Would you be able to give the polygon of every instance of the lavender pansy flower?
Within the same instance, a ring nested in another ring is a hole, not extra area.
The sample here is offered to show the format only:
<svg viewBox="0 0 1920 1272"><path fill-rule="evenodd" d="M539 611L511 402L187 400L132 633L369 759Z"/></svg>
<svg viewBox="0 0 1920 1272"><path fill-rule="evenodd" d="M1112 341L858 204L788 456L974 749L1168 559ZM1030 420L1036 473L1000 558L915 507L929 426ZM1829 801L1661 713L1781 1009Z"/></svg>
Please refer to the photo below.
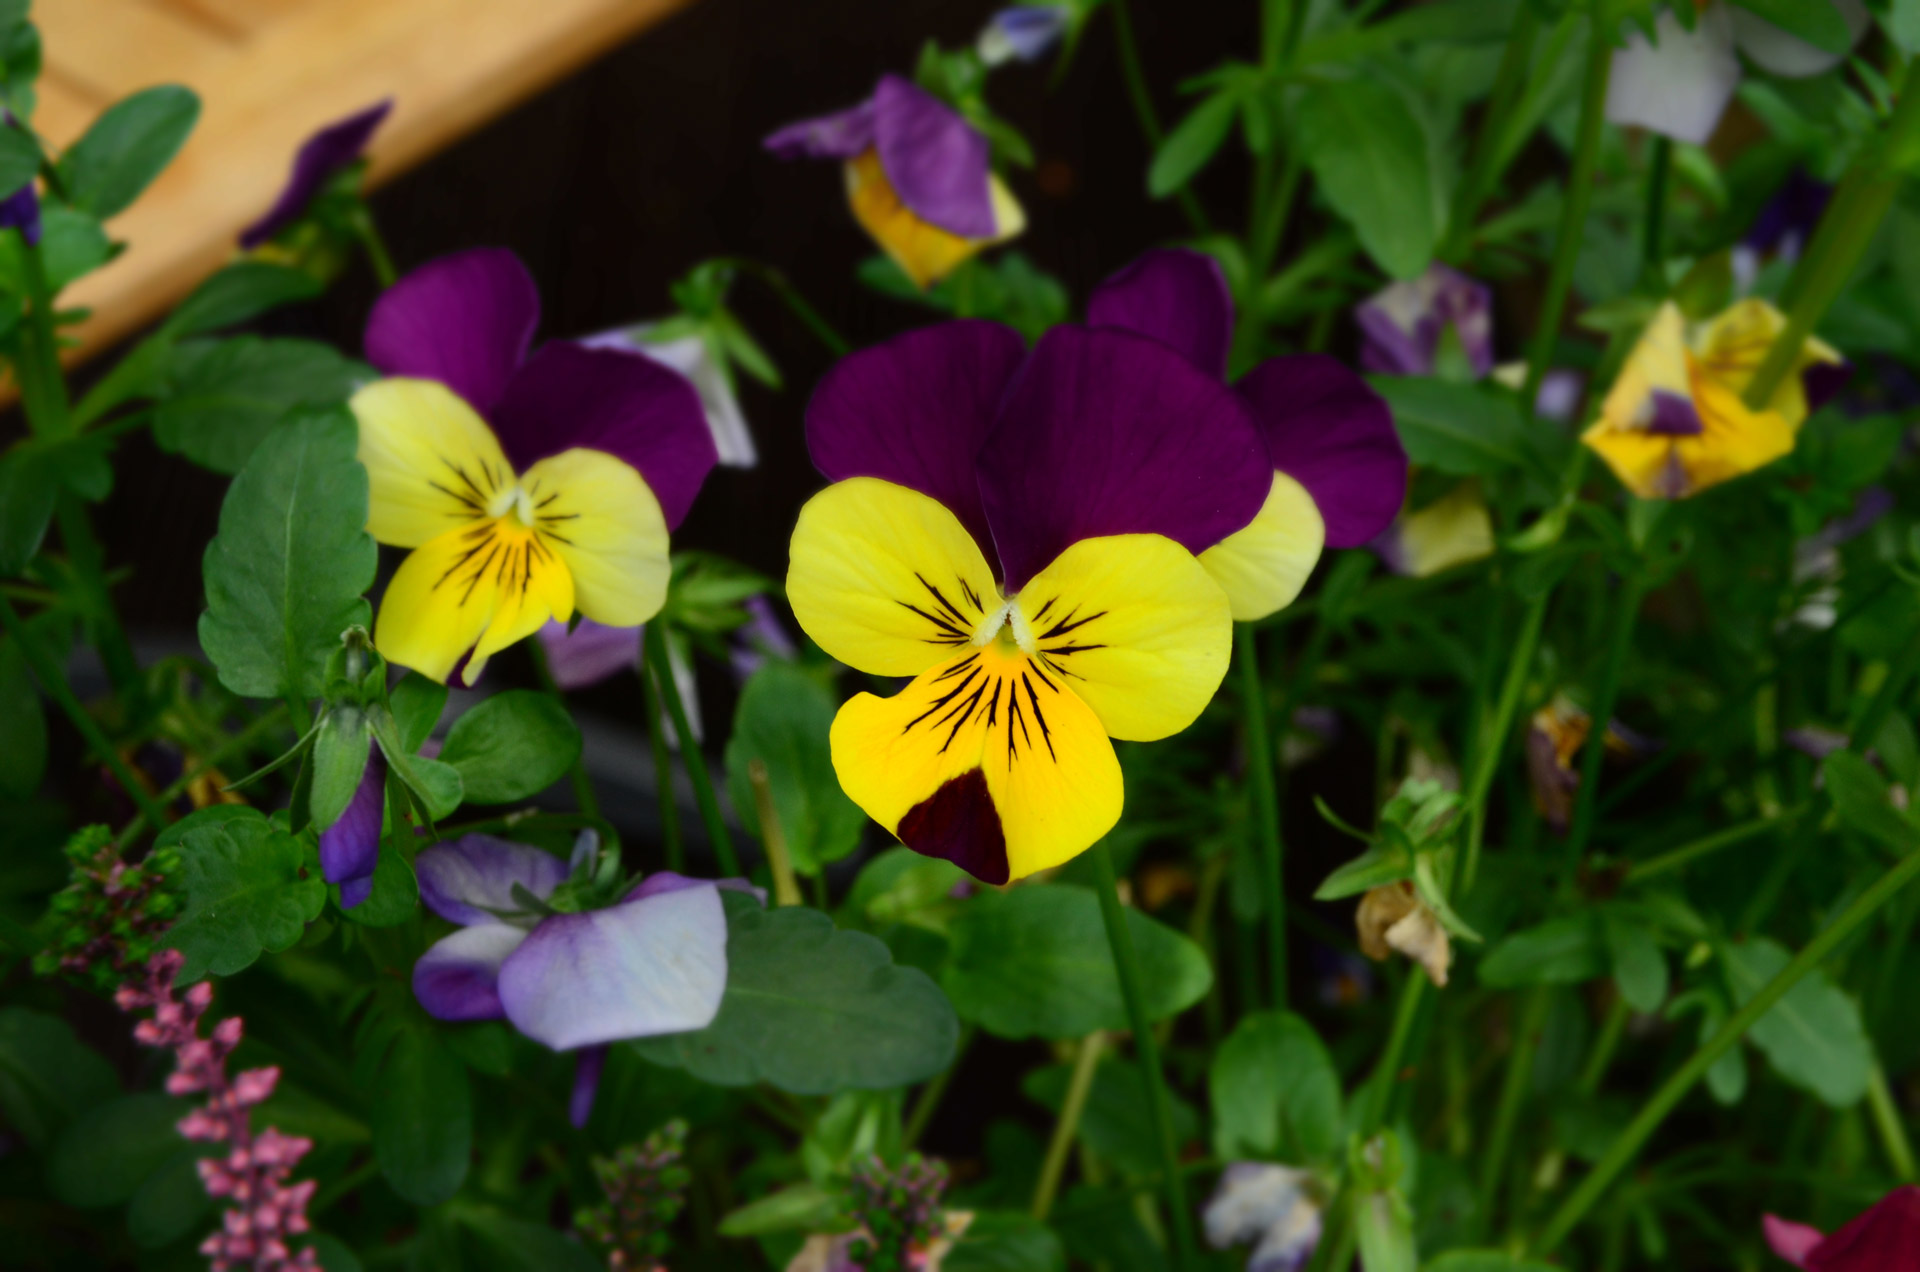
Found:
<svg viewBox="0 0 1920 1272"><path fill-rule="evenodd" d="M591 686L638 666L645 626L618 627L583 619L569 630L569 624L551 620L537 633L556 685L564 691Z"/></svg>
<svg viewBox="0 0 1920 1272"><path fill-rule="evenodd" d="M657 324L645 323L588 337L580 342L587 347L621 349L640 353L684 376L699 396L722 466L752 469L758 462L757 450L738 402L730 373L698 334L661 341L649 337Z"/></svg>
<svg viewBox="0 0 1920 1272"><path fill-rule="evenodd" d="M701 1029L716 1015L727 979L727 926L717 884L661 871L628 888L617 881L617 860L599 862L591 836L584 836L572 867L538 848L479 834L426 848L415 861L422 900L433 912L461 927L429 948L416 964L412 980L416 997L429 1014L448 1021L506 1019L520 1032L558 1051L594 1049L619 1040ZM601 1057L583 1053L581 1082L572 1102L576 1122L583 1122Z"/></svg>
<svg viewBox="0 0 1920 1272"><path fill-rule="evenodd" d="M1277 1164L1242 1161L1228 1164L1204 1210L1203 1219L1207 1240L1217 1250L1240 1244L1254 1244L1246 1272L1296 1272L1306 1264L1318 1245L1322 1230L1322 1208L1313 1195L1313 1177L1308 1171Z"/></svg>
<svg viewBox="0 0 1920 1272"><path fill-rule="evenodd" d="M918 287L925 288L951 272L984 247L1016 236L1026 227L1023 209L991 170L989 141L957 111L905 78L892 74L882 77L871 98L851 108L784 127L765 139L765 148L782 159L811 158L843 160L850 204L857 220Z"/></svg>
<svg viewBox="0 0 1920 1272"><path fill-rule="evenodd" d="M318 130L299 149L289 178L269 211L242 231L239 240L241 248L251 251L267 243L299 219L332 176L360 160L373 135L392 109L393 99L386 99Z"/></svg>
<svg viewBox="0 0 1920 1272"><path fill-rule="evenodd" d="M976 52L985 66L994 67L1012 61L1031 62L1039 60L1064 34L1073 20L1070 6L1055 4L1014 5L996 12L981 31L976 42Z"/></svg>
<svg viewBox="0 0 1920 1272"><path fill-rule="evenodd" d="M324 879L339 886L341 908L352 909L370 896L383 826L386 763L378 748L372 748L358 786L341 816L319 836L318 849Z"/></svg>
<svg viewBox="0 0 1920 1272"><path fill-rule="evenodd" d="M1486 375L1493 369L1492 320L1492 293L1486 285L1443 264L1435 263L1421 277L1392 283L1363 302L1354 313L1363 335L1361 365L1373 374L1420 376L1432 375L1446 334L1451 329L1475 380Z"/></svg>

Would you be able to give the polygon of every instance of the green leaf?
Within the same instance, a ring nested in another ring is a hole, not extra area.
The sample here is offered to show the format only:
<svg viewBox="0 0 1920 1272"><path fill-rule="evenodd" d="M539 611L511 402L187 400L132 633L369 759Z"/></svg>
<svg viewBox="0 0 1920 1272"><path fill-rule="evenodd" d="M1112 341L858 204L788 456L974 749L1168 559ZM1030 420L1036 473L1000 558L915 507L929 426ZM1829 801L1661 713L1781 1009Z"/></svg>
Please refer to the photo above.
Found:
<svg viewBox="0 0 1920 1272"><path fill-rule="evenodd" d="M1479 979L1485 986L1501 988L1538 984L1576 984L1604 975L1611 965L1597 913L1587 911L1548 920L1540 925L1508 935L1491 948L1479 965Z"/></svg>
<svg viewBox="0 0 1920 1272"><path fill-rule="evenodd" d="M582 734L556 696L532 690L511 690L490 697L459 717L450 727L439 760L459 772L467 801L501 805L528 798L557 782L581 755Z"/></svg>
<svg viewBox="0 0 1920 1272"><path fill-rule="evenodd" d="M219 532L206 551L204 567L208 606L199 623L200 640L224 687L255 698L316 697L323 691L326 663L347 626L369 626L371 611L363 595L374 579L377 549L367 532L368 478L356 459L357 433L352 417L341 409L290 422L262 445L230 488L221 510Z"/></svg>
<svg viewBox="0 0 1920 1272"><path fill-rule="evenodd" d="M154 410L153 433L159 445L217 473L237 473L260 444L301 408L327 408L344 402L365 377L365 368L324 345L312 341L241 336L218 340L189 340L177 345L169 361L166 385Z"/></svg>
<svg viewBox="0 0 1920 1272"><path fill-rule="evenodd" d="M58 1131L76 1117L119 1094L119 1084L111 1064L77 1038L68 1024L58 1017L16 1006L0 1008L0 1111L8 1125L36 1149L44 1150Z"/></svg>
<svg viewBox="0 0 1920 1272"><path fill-rule="evenodd" d="M404 746L393 712L386 706L375 704L368 712L373 733L394 775L414 794L429 816L436 821L457 809L464 800L464 788L460 772L442 761L413 753Z"/></svg>
<svg viewBox="0 0 1920 1272"><path fill-rule="evenodd" d="M227 977L251 965L263 951L278 952L292 946L324 907L327 889L316 871L303 877L302 842L264 820L237 819L222 825L204 825L187 832L180 844L181 865L176 877L185 893L183 912L168 934L168 942L186 955L178 977L179 984L188 985L210 973Z"/></svg>
<svg viewBox="0 0 1920 1272"><path fill-rule="evenodd" d="M341 911L349 920L369 927L389 927L405 921L413 915L419 900L418 880L413 868L395 845L391 834L382 838L372 879L372 890L361 904ZM411 834L410 826L403 833Z"/></svg>
<svg viewBox="0 0 1920 1272"><path fill-rule="evenodd" d="M858 845L866 820L864 812L845 795L834 772L827 738L838 706L821 682L788 662L769 659L752 675L741 694L725 756L731 799L751 831L759 834L758 801L748 771L752 759L764 763L774 807L796 871L817 874L823 865L847 857Z"/></svg>
<svg viewBox="0 0 1920 1272"><path fill-rule="evenodd" d="M372 743L370 726L365 712L354 706L342 704L329 710L317 731L310 760L312 782L310 798L312 823L318 831L326 831L342 816L358 789L365 771Z"/></svg>
<svg viewBox="0 0 1920 1272"><path fill-rule="evenodd" d="M354 1251L340 1239L328 1233L316 1232L311 1235L310 1244L317 1253L319 1265L326 1272L363 1272L363 1265Z"/></svg>
<svg viewBox="0 0 1920 1272"><path fill-rule="evenodd" d="M0 793L15 799L26 799L38 791L46 772L49 736L45 710L39 691L17 643L10 638L0 639L0 756L7 757L0 767Z"/></svg>
<svg viewBox="0 0 1920 1272"><path fill-rule="evenodd" d="M490 1211L466 1210L459 1217L474 1236L484 1243L488 1267L538 1272L600 1272L604 1265L576 1241L544 1224L507 1216Z"/></svg>
<svg viewBox="0 0 1920 1272"><path fill-rule="evenodd" d="M42 155L38 143L30 132L17 127L0 127L0 200L12 196L34 179L42 161Z"/></svg>
<svg viewBox="0 0 1920 1272"><path fill-rule="evenodd" d="M763 1081L795 1094L822 1094L854 1089L878 1090L921 1082L943 1069L952 1059L959 1029L953 1010L931 979L916 969L894 965L885 945L867 934L837 930L825 914L798 906L766 911L735 896L729 901L728 981L718 1016L703 1030L638 1041L639 1053L654 1063L683 1068L701 1080L721 1086L743 1086Z"/></svg>
<svg viewBox="0 0 1920 1272"><path fill-rule="evenodd" d="M46 1162L48 1188L58 1200L75 1207L90 1208L120 1205L132 1198L142 1183L179 1151L183 1143L175 1126L188 1110L186 1102L158 1094L144 1093L121 1097L86 1112L71 1122L55 1141Z"/></svg>
<svg viewBox="0 0 1920 1272"><path fill-rule="evenodd" d="M1418 1256L1413 1233L1411 1208L1397 1190L1372 1191L1353 1200L1362 1272L1418 1272Z"/></svg>
<svg viewBox="0 0 1920 1272"><path fill-rule="evenodd" d="M1245 1016L1217 1052L1209 1072L1215 1154L1223 1159L1262 1158L1293 1161L1331 1158L1341 1147L1342 1101L1338 1074L1317 1032L1303 1018L1285 1011L1262 1011Z"/></svg>
<svg viewBox="0 0 1920 1272"><path fill-rule="evenodd" d="M172 314L164 325L167 333L177 336L190 336L236 325L280 306L321 295L325 285L313 275L303 271L258 260L242 259L226 266L205 279Z"/></svg>
<svg viewBox="0 0 1920 1272"><path fill-rule="evenodd" d="M1424 1272L1558 1272L1554 1265L1523 1259L1500 1250L1452 1250L1438 1256L1425 1264Z"/></svg>
<svg viewBox="0 0 1920 1272"><path fill-rule="evenodd" d="M11 577L21 575L39 551L51 520L59 489L48 468L45 448L29 443L13 446L0 455L0 574Z"/></svg>
<svg viewBox="0 0 1920 1272"><path fill-rule="evenodd" d="M1821 766L1825 786L1842 821L1847 827L1884 846L1902 854L1915 850L1920 831L1906 815L1892 805L1889 785L1865 758L1850 751L1843 750L1827 755Z"/></svg>
<svg viewBox="0 0 1920 1272"><path fill-rule="evenodd" d="M1011 1038L1077 1039L1096 1029L1121 1030L1130 1027L1096 895L1088 887L1040 883L1006 893L982 892L952 923L953 952L942 983L961 1016L996 1035ZM1206 995L1213 977L1203 950L1183 935L1130 908L1125 912L1139 957L1148 1018L1157 1021L1177 1014Z"/></svg>
<svg viewBox="0 0 1920 1272"><path fill-rule="evenodd" d="M1879 18L1880 25L1892 42L1910 56L1920 49L1920 0L1889 0Z"/></svg>
<svg viewBox="0 0 1920 1272"><path fill-rule="evenodd" d="M1012 1211L978 1211L964 1234L942 1262L943 1272L1067 1272L1066 1254L1058 1237L1047 1226L1024 1213Z"/></svg>
<svg viewBox="0 0 1920 1272"><path fill-rule="evenodd" d="M1410 461L1421 467L1462 476L1493 475L1522 467L1531 459L1526 424L1513 397L1475 384L1458 384L1429 379L1381 376L1369 378L1369 384L1386 399Z"/></svg>
<svg viewBox="0 0 1920 1272"><path fill-rule="evenodd" d="M1802 978L1782 999L1753 1025L1748 1035L1784 1080L1811 1092L1834 1108L1851 1107L1866 1093L1873 1062L1873 1048L1864 1030L1858 1005L1832 982L1823 970L1815 969ZM1773 940L1758 938L1723 947L1723 963L1736 1006L1744 1005L1792 960L1790 951Z"/></svg>
<svg viewBox="0 0 1920 1272"><path fill-rule="evenodd" d="M189 89L175 85L164 85L136 92L105 110L60 161L64 182L74 206L101 219L110 218L129 206L174 157L198 120L200 101Z"/></svg>
<svg viewBox="0 0 1920 1272"><path fill-rule="evenodd" d="M417 1205L437 1205L457 1193L467 1173L472 1143L472 1106L466 1067L452 1051L432 1034L412 1028L401 1033L382 1069L372 1104L373 1153L386 1180L401 1197Z"/></svg>
<svg viewBox="0 0 1920 1272"><path fill-rule="evenodd" d="M197 1168L201 1156L211 1155L214 1149L184 1144L140 1184L130 1200L127 1212L128 1235L137 1247L156 1250L204 1226L216 1207L208 1195Z"/></svg>
<svg viewBox="0 0 1920 1272"><path fill-rule="evenodd" d="M1239 109L1238 97L1230 91L1220 91L1205 98L1166 135L1155 154L1148 175L1148 190L1154 198L1164 198L1179 190L1210 161L1226 139Z"/></svg>
<svg viewBox="0 0 1920 1272"><path fill-rule="evenodd" d="M1309 83L1295 105L1293 141L1334 210L1352 225L1364 249L1387 274L1400 280L1422 274L1432 259L1440 230L1435 213L1426 133L1401 94L1374 77Z"/></svg>
<svg viewBox="0 0 1920 1272"><path fill-rule="evenodd" d="M1161 1162L1149 1088L1138 1065L1108 1056L1097 1066L1077 1132L1088 1149L1129 1179L1149 1179L1160 1171ZM1062 1107L1071 1078L1071 1065L1060 1065L1031 1071L1022 1083L1023 1093L1057 1115ZM1175 1137L1182 1144L1197 1139L1201 1127L1197 1113L1187 1102L1174 1095L1172 1105Z"/></svg>
<svg viewBox="0 0 1920 1272"><path fill-rule="evenodd" d="M1852 50L1854 36L1847 22L1831 0L1734 0L1735 4L1827 53L1844 56Z"/></svg>
<svg viewBox="0 0 1920 1272"><path fill-rule="evenodd" d="M1610 911L1604 918L1604 930L1611 957L1614 977L1623 999L1633 1010L1645 1013L1657 1011L1665 1002L1670 986L1670 973L1666 960L1649 928L1636 920Z"/></svg>
<svg viewBox="0 0 1920 1272"><path fill-rule="evenodd" d="M825 1230L840 1218L843 1207L840 1193L809 1181L802 1181L759 1198L730 1212L721 1219L717 1229L722 1236L747 1237L783 1232L809 1232Z"/></svg>
<svg viewBox="0 0 1920 1272"><path fill-rule="evenodd" d="M409 670L389 692L388 699L397 727L401 745L411 752L416 752L426 743L444 710L449 694L448 687Z"/></svg>
<svg viewBox="0 0 1920 1272"><path fill-rule="evenodd" d="M1322 882L1314 893L1314 900L1326 901L1339 899L1412 877L1414 863L1406 850L1377 845L1339 867Z"/></svg>

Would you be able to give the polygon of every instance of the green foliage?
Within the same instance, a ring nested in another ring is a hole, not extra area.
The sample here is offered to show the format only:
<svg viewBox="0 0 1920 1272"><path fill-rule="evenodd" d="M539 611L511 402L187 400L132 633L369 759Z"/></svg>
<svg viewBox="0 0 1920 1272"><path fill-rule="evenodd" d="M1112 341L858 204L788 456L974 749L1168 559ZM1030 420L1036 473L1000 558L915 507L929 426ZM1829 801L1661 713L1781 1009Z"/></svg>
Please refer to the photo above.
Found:
<svg viewBox="0 0 1920 1272"><path fill-rule="evenodd" d="M1479 979L1485 985L1504 988L1525 985L1556 984L1578 984L1605 974L1611 964L1600 916L1587 912L1561 916L1507 936L1493 946L1479 964Z"/></svg>
<svg viewBox="0 0 1920 1272"><path fill-rule="evenodd" d="M343 402L368 374L364 368L324 345L308 341L243 336L220 340L196 339L182 341L173 349L154 417L154 436L160 445L218 473L237 473L266 438L290 422ZM189 320L206 324L206 318L234 320L229 316L253 300L229 294L204 299L198 319L189 311Z"/></svg>
<svg viewBox="0 0 1920 1272"><path fill-rule="evenodd" d="M1412 278L1424 270L1433 257L1442 228L1431 178L1426 135L1404 96L1372 77L1319 82L1304 89L1294 110L1292 141L1335 210L1353 227L1364 249L1390 278Z"/></svg>
<svg viewBox="0 0 1920 1272"><path fill-rule="evenodd" d="M0 1112L5 1114L7 1124L35 1148L45 1150L62 1128L117 1095L121 1087L108 1061L78 1039L70 1026L58 1017L20 1007L0 1007Z"/></svg>
<svg viewBox="0 0 1920 1272"><path fill-rule="evenodd" d="M104 220L123 212L171 161L198 120L201 105L196 95L181 86L167 85L141 90L119 101L102 113L61 159L61 176L69 198L76 208Z"/></svg>
<svg viewBox="0 0 1920 1272"><path fill-rule="evenodd" d="M867 817L842 791L833 770L827 738L838 704L819 680L791 664L769 659L751 676L739 700L725 755L731 801L751 832L760 834L757 798L748 768L755 759L765 765L774 807L795 870L815 875L824 865L847 857L858 845Z"/></svg>
<svg viewBox="0 0 1920 1272"><path fill-rule="evenodd" d="M1817 970L1799 982L1755 1023L1749 1035L1782 1078L1815 1094L1832 1107L1845 1108L1857 1102L1866 1092L1874 1054L1866 1035L1858 1006L1823 973ZM1722 960L1735 1005L1743 1005L1790 961L1791 952L1773 940L1758 938L1722 947Z"/></svg>
<svg viewBox="0 0 1920 1272"><path fill-rule="evenodd" d="M459 773L466 799L483 804L502 804L524 799L545 789L563 776L581 754L581 733L557 698L530 690L514 690L492 696L459 717L449 731L439 760Z"/></svg>
<svg viewBox="0 0 1920 1272"><path fill-rule="evenodd" d="M1209 1073L1215 1155L1225 1160L1260 1158L1294 1161L1331 1159L1342 1144L1342 1100L1339 1078L1321 1038L1303 1018L1288 1012L1268 1011L1246 1015L1215 1053Z"/></svg>
<svg viewBox="0 0 1920 1272"><path fill-rule="evenodd" d="M188 985L209 973L227 977L247 968L264 952L277 952L293 946L324 906L327 892L309 847L256 813L190 829L180 837L178 885L184 896L182 913L170 932L169 943L186 955L177 980Z"/></svg>
<svg viewBox="0 0 1920 1272"><path fill-rule="evenodd" d="M229 264L208 277L179 306L165 323L169 334L181 337L196 336L243 323L275 308L319 295L323 287L306 272L263 261L241 260Z"/></svg>
<svg viewBox="0 0 1920 1272"><path fill-rule="evenodd" d="M372 1104L373 1152L384 1178L397 1194L416 1205L432 1206L450 1199L459 1189L468 1172L473 1132L472 1098L465 1065L434 1032L419 1028L404 1028L381 1066Z"/></svg>

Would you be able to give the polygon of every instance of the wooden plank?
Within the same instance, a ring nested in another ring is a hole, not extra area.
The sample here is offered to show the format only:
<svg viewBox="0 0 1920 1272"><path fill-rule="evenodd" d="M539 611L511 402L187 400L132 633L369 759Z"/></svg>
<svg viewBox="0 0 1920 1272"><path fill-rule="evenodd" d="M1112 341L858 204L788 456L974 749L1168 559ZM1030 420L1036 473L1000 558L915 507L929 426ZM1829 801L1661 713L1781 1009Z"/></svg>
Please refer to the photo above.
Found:
<svg viewBox="0 0 1920 1272"><path fill-rule="evenodd" d="M197 68L190 76L151 60L140 83L185 81L204 97L202 122L180 156L139 202L109 225L112 235L129 243L126 253L64 294L62 304L92 309L70 358L84 358L154 319L208 273L232 257L236 233L273 202L299 144L317 127L390 95L397 104L371 148L370 180L388 180L599 54L685 5L688 0L311 0L277 6L275 18L216 56L199 43L176 46ZM106 81L119 71L68 72L85 61L84 41L70 34L72 47L62 54L53 34L74 13L142 12L143 24L156 12L141 0L40 0L37 16L62 15L43 27L61 80L82 85ZM119 68L121 36L107 40L106 65ZM68 116L71 99L55 113Z"/></svg>
<svg viewBox="0 0 1920 1272"><path fill-rule="evenodd" d="M191 83L218 75L240 46L229 36L179 10L138 0L42 0L31 12L42 33L44 61L67 82L111 100L156 83L170 81Z"/></svg>

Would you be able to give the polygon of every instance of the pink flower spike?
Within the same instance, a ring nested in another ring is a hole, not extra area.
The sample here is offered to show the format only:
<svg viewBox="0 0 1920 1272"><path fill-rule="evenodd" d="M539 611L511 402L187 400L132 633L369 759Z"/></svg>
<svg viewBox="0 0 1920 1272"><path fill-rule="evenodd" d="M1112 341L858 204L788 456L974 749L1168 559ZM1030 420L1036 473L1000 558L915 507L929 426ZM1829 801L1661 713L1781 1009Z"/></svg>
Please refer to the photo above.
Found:
<svg viewBox="0 0 1920 1272"><path fill-rule="evenodd" d="M1806 1256L1825 1239L1823 1233L1811 1226L1781 1219L1771 1214L1764 1214L1762 1221L1763 1233L1773 1253L1797 1267L1806 1267Z"/></svg>

